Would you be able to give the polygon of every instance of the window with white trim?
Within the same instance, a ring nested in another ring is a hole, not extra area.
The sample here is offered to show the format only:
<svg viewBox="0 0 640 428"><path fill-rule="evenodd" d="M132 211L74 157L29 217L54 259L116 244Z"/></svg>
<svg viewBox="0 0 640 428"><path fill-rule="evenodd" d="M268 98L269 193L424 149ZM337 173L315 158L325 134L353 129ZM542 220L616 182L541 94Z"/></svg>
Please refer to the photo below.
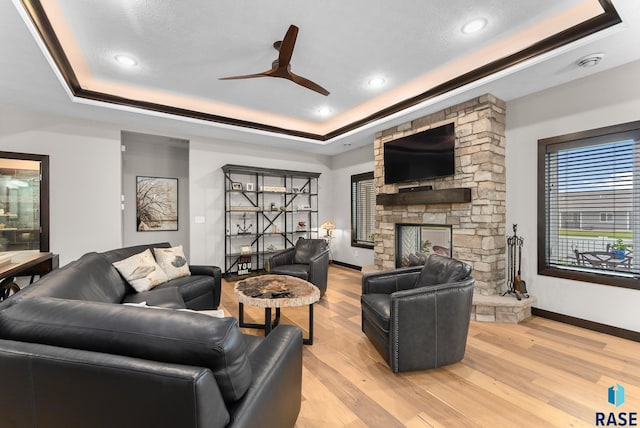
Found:
<svg viewBox="0 0 640 428"><path fill-rule="evenodd" d="M612 212L601 212L600 215L600 222L607 223L612 223L614 220L614 213Z"/></svg>
<svg viewBox="0 0 640 428"><path fill-rule="evenodd" d="M640 247L640 121L539 140L538 169L539 178L538 201L539 212L538 247L538 274L631 288L640 289L640 253L633 250Z"/></svg>

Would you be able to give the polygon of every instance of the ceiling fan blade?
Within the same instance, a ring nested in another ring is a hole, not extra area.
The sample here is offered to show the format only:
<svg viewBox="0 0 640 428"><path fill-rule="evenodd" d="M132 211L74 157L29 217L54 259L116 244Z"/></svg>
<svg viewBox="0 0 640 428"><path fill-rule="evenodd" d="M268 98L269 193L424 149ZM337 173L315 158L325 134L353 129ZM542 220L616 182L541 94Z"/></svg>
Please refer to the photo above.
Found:
<svg viewBox="0 0 640 428"><path fill-rule="evenodd" d="M261 77L267 77L271 75L272 70L269 70L264 72L252 74L233 76L219 78L218 80L232 80L245 79Z"/></svg>
<svg viewBox="0 0 640 428"><path fill-rule="evenodd" d="M323 95L328 96L330 92L314 82L301 76L295 74L289 71L290 80L302 86L319 93Z"/></svg>
<svg viewBox="0 0 640 428"><path fill-rule="evenodd" d="M263 77L274 77L283 78L292 81L297 84L326 96L329 95L329 91L312 81L301 76L296 75L290 71L291 66L290 64L299 29L296 25L290 25L282 41L276 41L273 45L279 52L278 59L272 63L272 69L259 73L219 78L219 80L230 80L245 79Z"/></svg>
<svg viewBox="0 0 640 428"><path fill-rule="evenodd" d="M279 49L278 66L280 68L286 68L289 64L292 56L298 33L298 27L294 25L290 25Z"/></svg>

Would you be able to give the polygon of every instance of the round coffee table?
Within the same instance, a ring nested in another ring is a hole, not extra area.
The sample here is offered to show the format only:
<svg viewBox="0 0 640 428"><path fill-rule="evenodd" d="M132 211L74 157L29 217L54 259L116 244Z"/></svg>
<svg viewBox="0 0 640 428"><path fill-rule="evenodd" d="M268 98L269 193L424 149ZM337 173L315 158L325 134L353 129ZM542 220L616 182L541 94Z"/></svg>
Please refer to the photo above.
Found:
<svg viewBox="0 0 640 428"><path fill-rule="evenodd" d="M309 337L303 340L304 344L313 345L313 304L320 299L320 292L318 288L309 282L296 277L285 275L261 275L238 281L234 288L235 294L239 302L239 323L241 327L264 329L267 336L280 322L280 307L293 307L309 305ZM244 304L265 309L265 324L244 323ZM276 316L272 322L271 308L276 308Z"/></svg>

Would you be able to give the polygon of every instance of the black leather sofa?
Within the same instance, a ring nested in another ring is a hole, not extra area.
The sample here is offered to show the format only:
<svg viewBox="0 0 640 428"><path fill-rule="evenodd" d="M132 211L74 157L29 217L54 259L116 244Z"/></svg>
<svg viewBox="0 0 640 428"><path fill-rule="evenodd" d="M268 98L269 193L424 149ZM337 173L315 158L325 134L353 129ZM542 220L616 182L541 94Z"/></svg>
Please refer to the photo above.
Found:
<svg viewBox="0 0 640 428"><path fill-rule="evenodd" d="M460 361L464 357L472 307L473 290L475 281L471 276L471 267L460 261L433 253L424 265L374 273L363 276L361 302L362 330L393 371L401 372L434 368Z"/></svg>
<svg viewBox="0 0 640 428"><path fill-rule="evenodd" d="M136 297L110 263L157 244L115 250L100 254L90 253L54 272L0 303L0 399L3 404L0 421L2 427L179 427L293 427L299 413L301 401L302 335L298 327L281 325L265 337L242 334L235 318L217 318L188 309L214 309L220 301L220 268L190 266L192 276L173 280ZM156 308L120 304L143 300Z"/></svg>

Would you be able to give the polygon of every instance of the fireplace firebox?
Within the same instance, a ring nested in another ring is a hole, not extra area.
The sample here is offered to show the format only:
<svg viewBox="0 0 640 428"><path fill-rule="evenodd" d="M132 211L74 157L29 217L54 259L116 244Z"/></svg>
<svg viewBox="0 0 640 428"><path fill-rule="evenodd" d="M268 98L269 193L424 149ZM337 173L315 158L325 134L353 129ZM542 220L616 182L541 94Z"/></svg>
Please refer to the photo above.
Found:
<svg viewBox="0 0 640 428"><path fill-rule="evenodd" d="M395 253L396 263L396 267L403 267L421 265L425 264L428 257L432 254L439 254L451 257L452 239L452 227L448 225L418 224L396 224L396 249Z"/></svg>

